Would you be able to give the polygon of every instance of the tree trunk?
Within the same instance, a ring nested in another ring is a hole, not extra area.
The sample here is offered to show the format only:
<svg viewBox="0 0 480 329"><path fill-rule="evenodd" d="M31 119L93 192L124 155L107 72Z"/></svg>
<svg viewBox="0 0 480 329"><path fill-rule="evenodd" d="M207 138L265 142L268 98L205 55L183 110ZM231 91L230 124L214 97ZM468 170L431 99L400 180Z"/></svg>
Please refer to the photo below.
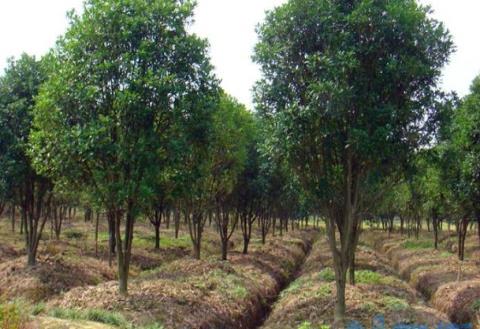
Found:
<svg viewBox="0 0 480 329"><path fill-rule="evenodd" d="M95 255L98 259L98 239L99 225L99 221L100 213L98 210L96 214L95 231Z"/></svg>
<svg viewBox="0 0 480 329"><path fill-rule="evenodd" d="M13 233L15 232L16 216L16 208L14 204L12 204L11 211L11 229Z"/></svg>
<svg viewBox="0 0 480 329"><path fill-rule="evenodd" d="M155 249L158 250L160 249L160 225L155 225Z"/></svg>
<svg viewBox="0 0 480 329"><path fill-rule="evenodd" d="M115 211L115 230L117 250L117 257L119 281L119 293L122 295L128 295L128 279L131 254L131 250L133 239L133 231L135 219L133 210L133 201L129 200L127 203L126 218L123 243L121 236L121 226L123 214L119 211Z"/></svg>
<svg viewBox="0 0 480 329"><path fill-rule="evenodd" d="M116 253L116 235L115 224L117 213L116 215L116 210L112 209L110 209L107 214L108 225L109 241L109 266L111 267L112 265L113 257Z"/></svg>
<svg viewBox="0 0 480 329"><path fill-rule="evenodd" d="M345 321L346 305L345 298L346 276L346 272L344 272L341 274L343 277L336 280L336 299L334 315L334 321L333 328L340 329L345 329Z"/></svg>
<svg viewBox="0 0 480 329"><path fill-rule="evenodd" d="M174 215L175 233L175 239L178 239L179 232L180 226L180 217L181 215L179 210L175 208L174 213L175 211Z"/></svg>

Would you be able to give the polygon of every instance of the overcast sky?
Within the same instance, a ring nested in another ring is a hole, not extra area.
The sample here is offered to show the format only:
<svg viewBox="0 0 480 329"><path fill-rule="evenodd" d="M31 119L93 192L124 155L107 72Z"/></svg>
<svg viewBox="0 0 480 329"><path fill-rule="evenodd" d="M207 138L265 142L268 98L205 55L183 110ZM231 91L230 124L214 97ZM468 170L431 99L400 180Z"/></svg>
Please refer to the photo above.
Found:
<svg viewBox="0 0 480 329"><path fill-rule="evenodd" d="M282 0L199 0L193 30L201 36L210 39L212 60L224 89L244 103L251 107L251 89L253 84L260 76L258 69L251 61L253 47L256 41L255 25L263 20L265 10L271 9L286 1ZM11 56L17 56L23 52L40 56L50 48L67 27L66 11L73 8L80 9L83 0L0 0L0 68L3 72L7 58ZM470 83L476 75L480 73L480 44L477 39L480 28L480 21L477 16L480 11L480 0L422 0L422 3L431 5L435 11L435 17L444 22L453 35L457 49L444 73L444 89L455 90L462 96L467 93Z"/></svg>

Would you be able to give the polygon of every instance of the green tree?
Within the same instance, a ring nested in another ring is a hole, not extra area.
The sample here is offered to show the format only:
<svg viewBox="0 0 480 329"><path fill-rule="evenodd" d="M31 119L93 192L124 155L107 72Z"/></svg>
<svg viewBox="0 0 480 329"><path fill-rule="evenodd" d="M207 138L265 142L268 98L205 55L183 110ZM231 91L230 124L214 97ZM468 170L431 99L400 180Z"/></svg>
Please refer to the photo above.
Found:
<svg viewBox="0 0 480 329"><path fill-rule="evenodd" d="M213 125L209 154L211 158L210 163L211 188L212 200L215 206L215 218L220 236L222 256L222 260L227 260L228 243L238 224L239 214L233 211L233 191L246 164L248 153L248 146L250 138L252 137L253 121L251 113L246 110L246 108L233 98L225 94L221 94L218 106L212 117Z"/></svg>
<svg viewBox="0 0 480 329"><path fill-rule="evenodd" d="M450 180L454 187L456 199L462 217L460 225L461 231L459 234L459 256L463 261L464 253L464 243L468 222L473 216L480 225L480 77L477 77L473 82L470 90L470 94L463 99L459 108L455 111L452 124L452 140L449 152L456 158L455 163L450 168ZM480 237L480 226L479 228L479 239Z"/></svg>
<svg viewBox="0 0 480 329"><path fill-rule="evenodd" d="M286 148L290 165L298 174L301 182L316 198L318 204L328 215L327 226L336 277L337 295L335 311L335 325L341 327L345 318L345 296L346 274L356 246L362 192L371 173L377 170L388 171L389 166L403 158L418 145L426 116L435 96L435 89L442 67L447 60L452 48L451 38L442 24L431 18L429 9L419 5L413 0L361 0L355 1L291 0L285 4L268 13L265 22L258 28L259 40L255 50L255 61L261 65L263 79L257 84L257 100L259 111L266 117L274 117L281 146Z"/></svg>
<svg viewBox="0 0 480 329"><path fill-rule="evenodd" d="M50 180L40 175L33 169L31 161L27 154L33 117L33 110L39 89L45 78L45 72L42 62L31 56L24 54L17 60L10 60L4 75L0 79L0 133L1 137L0 144L0 197L9 197L13 202L17 201L21 210L21 216L25 234L28 266L35 266L38 246L47 218L44 211L51 197L52 184Z"/></svg>
<svg viewBox="0 0 480 329"><path fill-rule="evenodd" d="M43 173L56 179L65 178L75 182L101 200L102 208L106 209L115 234L120 293L126 294L131 254L134 223L145 201L153 189L155 173L162 170L160 165L168 153L168 143L175 120L180 117L195 117L197 112L203 112L202 99L214 92L216 83L211 75L206 42L188 32L194 6L191 1L170 0L162 1L134 0L87 0L82 15L70 14L71 24L67 32L54 49L50 67L51 76L42 89L36 109L32 150L36 167Z"/></svg>

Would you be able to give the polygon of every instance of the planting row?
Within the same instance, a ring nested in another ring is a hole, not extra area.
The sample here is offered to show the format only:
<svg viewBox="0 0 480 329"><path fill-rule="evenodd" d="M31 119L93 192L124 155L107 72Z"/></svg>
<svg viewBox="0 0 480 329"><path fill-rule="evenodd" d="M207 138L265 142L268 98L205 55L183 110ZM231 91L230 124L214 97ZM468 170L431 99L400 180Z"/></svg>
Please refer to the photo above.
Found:
<svg viewBox="0 0 480 329"><path fill-rule="evenodd" d="M439 312L424 305L419 298L418 293L396 275L386 260L379 256L367 246L359 246L356 256L356 264L355 285L347 285L346 293L347 315L349 322L368 328L372 327L372 321L383 321L387 325L403 323L411 323L424 324L430 326L448 322L447 318ZM335 278L332 263L331 254L325 239L321 239L313 246L312 251L305 263L298 278L283 292L274 307L270 316L262 328L266 329L329 328L333 322L335 295Z"/></svg>
<svg viewBox="0 0 480 329"><path fill-rule="evenodd" d="M475 325L479 325L480 295L480 266L473 257L461 262L456 255L446 251L451 244L450 240L445 240L442 244L443 250L435 250L432 246L421 239L417 240L406 239L400 236L394 236L390 238L376 234L376 238L372 239L375 249L388 258L391 265L395 267L401 276L420 292L431 304L434 308L446 314L452 322L459 324L473 323Z"/></svg>
<svg viewBox="0 0 480 329"><path fill-rule="evenodd" d="M100 310L114 314L119 314L126 322L135 326L152 326L168 328L249 328L254 327L262 320L270 302L275 299L281 289L291 278L301 265L317 234L314 230L291 233L282 237L273 238L264 245L254 244L248 256L233 251L228 262L218 261L216 257L207 257L203 260L194 260L189 257L178 259L153 270L143 272L129 283L132 288L128 296L119 295L116 282L111 281L93 286L75 288L50 300L42 314L65 318L82 316L93 310Z"/></svg>

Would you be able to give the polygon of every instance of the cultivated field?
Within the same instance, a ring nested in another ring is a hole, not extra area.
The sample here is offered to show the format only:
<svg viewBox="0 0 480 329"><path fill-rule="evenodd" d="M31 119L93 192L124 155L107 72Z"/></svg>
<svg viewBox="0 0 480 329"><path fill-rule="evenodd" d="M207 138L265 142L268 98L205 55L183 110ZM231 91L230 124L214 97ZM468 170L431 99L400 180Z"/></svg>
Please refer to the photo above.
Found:
<svg viewBox="0 0 480 329"><path fill-rule="evenodd" d="M51 329L74 328L244 328L287 329L328 328L332 325L335 299L335 275L330 251L323 228L291 229L282 235L269 236L264 246L259 238L259 232L255 232L248 255L242 255L242 239L239 233L233 234L227 261L220 261L220 247L214 225L206 227L201 260L194 260L191 255L191 243L186 227L182 226L178 238L174 238L174 229L161 228L161 250L154 250L154 232L146 223L138 223L134 241L129 296L119 295L115 263L109 266L106 227L100 226L98 250L96 255L92 224L77 218L66 222L59 241L46 231L39 247L39 261L35 267L25 267L24 239L18 232L12 233L8 220L3 219L0 226L1 249L0 258L0 293L3 299L2 314L18 325L8 328L44 328ZM431 234L425 232L417 239L368 229L362 234L356 254L355 285L347 285L346 298L348 319L366 328L383 321L388 328L398 323L426 325L436 328L439 323L477 323L480 300L480 273L476 255L479 249L476 234L468 234L465 262L460 263L454 254L455 237L445 232L441 237L438 251L434 251Z"/></svg>

